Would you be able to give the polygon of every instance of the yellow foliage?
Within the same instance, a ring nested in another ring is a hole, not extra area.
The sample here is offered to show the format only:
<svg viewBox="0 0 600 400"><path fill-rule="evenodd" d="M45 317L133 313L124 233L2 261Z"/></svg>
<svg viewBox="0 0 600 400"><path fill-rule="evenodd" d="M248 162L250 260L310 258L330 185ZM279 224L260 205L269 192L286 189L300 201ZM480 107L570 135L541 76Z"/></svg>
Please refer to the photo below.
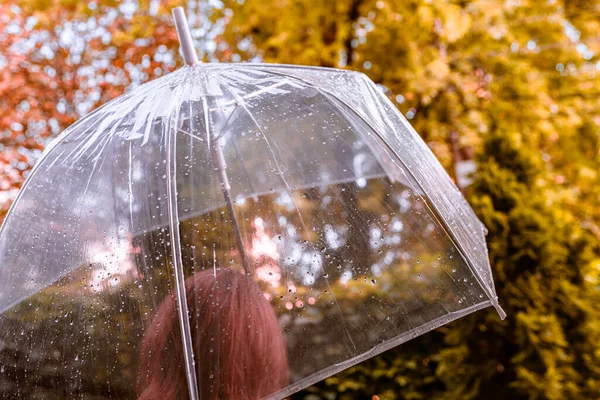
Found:
<svg viewBox="0 0 600 400"><path fill-rule="evenodd" d="M469 30L471 26L471 18L459 5L450 4L445 6L444 15L444 28L441 36L446 39L451 43L461 39Z"/></svg>

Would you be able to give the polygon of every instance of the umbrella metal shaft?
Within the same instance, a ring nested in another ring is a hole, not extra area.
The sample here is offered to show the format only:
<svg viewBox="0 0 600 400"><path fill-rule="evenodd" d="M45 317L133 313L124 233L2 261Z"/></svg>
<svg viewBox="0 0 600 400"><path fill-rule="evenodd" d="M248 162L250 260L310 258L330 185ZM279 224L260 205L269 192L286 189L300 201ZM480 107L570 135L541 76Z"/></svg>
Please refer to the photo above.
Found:
<svg viewBox="0 0 600 400"><path fill-rule="evenodd" d="M241 257L244 270L248 276L251 272L249 260L243 244L241 233L238 220L236 216L230 191L231 187L229 181L226 170L226 166L222 150L218 141L211 145L211 155L213 160L213 164L217 170L220 184L231 219L237 246L240 252ZM198 63L198 59L194 48L187 21L184 11L182 7L173 8L173 15L180 43L183 58L186 65L192 66Z"/></svg>
<svg viewBox="0 0 600 400"><path fill-rule="evenodd" d="M199 62L194 47L188 24L183 7L175 7L172 11L183 57L185 64L191 66Z"/></svg>

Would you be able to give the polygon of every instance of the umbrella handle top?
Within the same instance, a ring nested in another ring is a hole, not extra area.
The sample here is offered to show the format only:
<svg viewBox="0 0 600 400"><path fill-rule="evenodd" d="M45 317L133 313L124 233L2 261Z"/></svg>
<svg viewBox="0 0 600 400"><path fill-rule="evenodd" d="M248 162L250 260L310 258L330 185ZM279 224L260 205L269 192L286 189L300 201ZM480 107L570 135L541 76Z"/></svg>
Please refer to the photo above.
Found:
<svg viewBox="0 0 600 400"><path fill-rule="evenodd" d="M184 61L186 65L192 66L198 63L198 58L194 47L187 20L183 7L177 7L172 10L173 16L179 40Z"/></svg>

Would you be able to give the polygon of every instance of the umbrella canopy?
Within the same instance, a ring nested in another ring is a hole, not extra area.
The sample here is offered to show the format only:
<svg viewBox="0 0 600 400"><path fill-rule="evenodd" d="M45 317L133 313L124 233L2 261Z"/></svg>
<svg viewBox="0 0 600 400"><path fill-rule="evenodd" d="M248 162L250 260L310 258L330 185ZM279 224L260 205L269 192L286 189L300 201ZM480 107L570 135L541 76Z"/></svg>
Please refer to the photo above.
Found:
<svg viewBox="0 0 600 400"><path fill-rule="evenodd" d="M476 310L493 305L504 318L497 301L484 238L485 229L424 142L378 87L363 74L336 69L264 64L195 64L190 54L185 29L180 33L189 65L114 100L72 125L49 146L25 184L0 231L0 392L30 397L151 398L160 394L177 398L282 398L354 364Z"/></svg>

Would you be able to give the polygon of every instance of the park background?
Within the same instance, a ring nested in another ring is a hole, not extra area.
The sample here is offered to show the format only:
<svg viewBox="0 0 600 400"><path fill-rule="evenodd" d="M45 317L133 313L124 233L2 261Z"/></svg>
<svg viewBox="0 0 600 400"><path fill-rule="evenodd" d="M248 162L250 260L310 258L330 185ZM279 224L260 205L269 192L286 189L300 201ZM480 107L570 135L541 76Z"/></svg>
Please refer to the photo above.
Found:
<svg viewBox="0 0 600 400"><path fill-rule="evenodd" d="M600 399L600 127L600 2L595 0L489 0L467 1L361 0L263 0L151 1L2 0L0 11L0 221L46 145L71 123L114 97L182 66L170 9L185 5L197 48L204 62L276 62L352 69L366 73L401 110L456 181L489 231L487 241L500 302L509 316L502 322L493 309L477 312L332 377L295 395L294 399L368 399L375 395L382 399Z"/></svg>

